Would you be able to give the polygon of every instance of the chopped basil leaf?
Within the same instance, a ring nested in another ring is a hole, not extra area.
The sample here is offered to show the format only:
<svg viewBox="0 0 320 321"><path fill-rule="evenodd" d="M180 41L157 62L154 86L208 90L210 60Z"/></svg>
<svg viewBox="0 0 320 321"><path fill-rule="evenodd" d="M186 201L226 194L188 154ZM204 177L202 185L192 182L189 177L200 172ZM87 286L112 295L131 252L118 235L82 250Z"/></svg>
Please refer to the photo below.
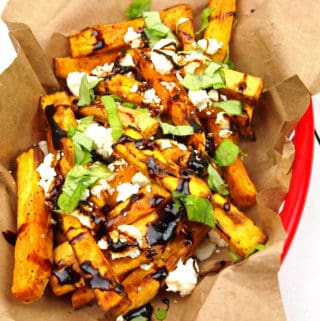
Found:
<svg viewBox="0 0 320 321"><path fill-rule="evenodd" d="M247 252L246 257L247 257L253 254L254 252L259 251L260 251L266 248L266 245L264 244L258 244L252 248Z"/></svg>
<svg viewBox="0 0 320 321"><path fill-rule="evenodd" d="M81 79L80 87L79 92L79 97L78 106L85 106L90 104L94 101L95 97L94 92L94 87L98 85L97 84L103 80L102 78L98 78L94 80L88 80L87 75L88 74L84 74Z"/></svg>
<svg viewBox="0 0 320 321"><path fill-rule="evenodd" d="M158 310L154 311L154 315L156 318L156 319L161 321L166 319L167 315L167 309L156 309Z"/></svg>
<svg viewBox="0 0 320 321"><path fill-rule="evenodd" d="M210 8L208 7L202 10L201 17L202 23L199 30L196 32L196 36L197 35L204 31L207 27L209 23L209 18L211 14L214 10L214 8Z"/></svg>
<svg viewBox="0 0 320 321"><path fill-rule="evenodd" d="M62 188L62 192L58 199L58 204L60 211L64 214L70 214L78 205L82 195L86 190L88 188L95 184L99 179L109 177L112 173L105 165L98 163L94 163L89 167L85 167L82 165L75 165L69 172L66 176L65 181Z"/></svg>
<svg viewBox="0 0 320 321"><path fill-rule="evenodd" d="M187 89L192 91L196 91L201 89L205 89L213 87L215 89L225 88L225 80L223 72L220 69L224 66L220 63L216 62L209 62L207 67L203 73L193 74L188 73L180 82Z"/></svg>
<svg viewBox="0 0 320 321"><path fill-rule="evenodd" d="M208 170L208 184L211 189L215 191L224 196L229 194L227 187L227 186L225 183L225 182L218 172L213 166L209 164L208 167L207 172Z"/></svg>
<svg viewBox="0 0 320 321"><path fill-rule="evenodd" d="M153 11L143 12L143 17L145 21L144 33L145 33L149 41L149 46L152 47L160 40L164 38L176 39L176 38L172 32L167 26L162 23L159 12Z"/></svg>
<svg viewBox="0 0 320 321"><path fill-rule="evenodd" d="M183 136L192 135L194 132L194 130L192 126L186 125L181 125L175 126L168 123L162 122L160 121L159 123L161 128L164 135L169 134L176 136Z"/></svg>
<svg viewBox="0 0 320 321"><path fill-rule="evenodd" d="M113 94L111 95L110 95L114 100L114 101L118 102L122 102L122 99L119 95Z"/></svg>
<svg viewBox="0 0 320 321"><path fill-rule="evenodd" d="M214 158L215 162L219 167L223 166L227 166L233 163L237 158L241 148L231 141L227 139L226 139L219 145L220 146L216 149Z"/></svg>
<svg viewBox="0 0 320 321"><path fill-rule="evenodd" d="M121 136L123 132L122 124L121 123L119 118L117 106L112 96L108 95L104 96L102 96L101 99L105 108L107 114L108 122L111 128L112 129L111 134L114 140L117 141Z"/></svg>
<svg viewBox="0 0 320 321"><path fill-rule="evenodd" d="M214 102L213 106L217 108L219 108L226 112L227 114L231 116L236 115L241 115L242 113L242 103L238 100L228 100L224 101Z"/></svg>
<svg viewBox="0 0 320 321"><path fill-rule="evenodd" d="M93 116L89 116L82 118L79 122L76 128L72 128L74 127L70 126L68 131L68 135L71 139L74 145L75 151L74 156L75 164L83 164L87 163L91 161L91 152L93 148L93 140L84 134L84 132L88 126L92 123L93 119Z"/></svg>
<svg viewBox="0 0 320 321"><path fill-rule="evenodd" d="M236 253L234 252L229 248L228 249L228 253L230 256L234 264L235 263L236 263L240 261L240 259Z"/></svg>
<svg viewBox="0 0 320 321"><path fill-rule="evenodd" d="M150 10L151 2L151 0L134 0L125 11L125 15L130 19L138 18L142 17L144 11L146 11Z"/></svg>
<svg viewBox="0 0 320 321"><path fill-rule="evenodd" d="M199 222L207 225L211 227L215 226L214 210L211 202L207 199L194 195L187 195L179 191L173 191L172 196L174 201L176 205L177 211L182 204L185 207L187 214L189 220Z"/></svg>

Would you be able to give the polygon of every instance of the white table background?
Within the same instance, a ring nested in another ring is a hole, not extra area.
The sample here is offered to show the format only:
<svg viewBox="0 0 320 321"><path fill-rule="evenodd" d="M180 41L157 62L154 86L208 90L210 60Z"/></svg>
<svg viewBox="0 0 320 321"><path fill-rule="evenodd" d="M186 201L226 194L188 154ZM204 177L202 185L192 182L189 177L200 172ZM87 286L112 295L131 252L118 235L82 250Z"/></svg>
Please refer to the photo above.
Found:
<svg viewBox="0 0 320 321"><path fill-rule="evenodd" d="M320 278L320 257L319 253L320 223L320 214L318 211L320 208L318 200L320 192L320 146L315 139L313 171L307 199L301 220L293 242L279 273L279 280L285 309L287 317L287 321L312 321L319 320ZM10 43L6 42L6 32L0 20L0 72L11 60L11 54ZM320 135L320 95L313 96L315 125L316 129ZM5 4L7 0L0 0L0 15Z"/></svg>

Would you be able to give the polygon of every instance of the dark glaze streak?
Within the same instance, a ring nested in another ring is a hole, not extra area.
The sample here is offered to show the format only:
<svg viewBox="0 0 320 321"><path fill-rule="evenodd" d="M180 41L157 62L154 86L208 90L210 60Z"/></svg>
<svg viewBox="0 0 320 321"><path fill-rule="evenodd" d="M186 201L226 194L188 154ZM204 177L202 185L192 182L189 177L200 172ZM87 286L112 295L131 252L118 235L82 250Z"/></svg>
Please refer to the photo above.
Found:
<svg viewBox="0 0 320 321"><path fill-rule="evenodd" d="M105 43L99 32L100 31L98 31L94 29L92 29L92 36L96 39L96 43L94 44L93 49L96 50L102 49L105 45Z"/></svg>
<svg viewBox="0 0 320 321"><path fill-rule="evenodd" d="M54 269L53 269L52 273L56 276L60 285L73 284L74 284L80 281L81 275L70 266L61 266L63 267L58 267Z"/></svg>
<svg viewBox="0 0 320 321"><path fill-rule="evenodd" d="M136 149L137 147L140 150L147 150L145 149L153 150L154 148L154 144L148 140L140 139L135 142Z"/></svg>
<svg viewBox="0 0 320 321"><path fill-rule="evenodd" d="M138 193L140 194L134 194L130 197L129 202L126 207L122 209L120 213L121 215L125 216L127 212L131 209L132 205L143 197L145 195L142 193Z"/></svg>
<svg viewBox="0 0 320 321"><path fill-rule="evenodd" d="M193 36L183 31L179 30L179 34L184 38L188 40L193 40Z"/></svg>
<svg viewBox="0 0 320 321"><path fill-rule="evenodd" d="M164 267L163 267L158 270L158 271L153 274L152 273L152 278L160 282L167 277L168 273L167 269Z"/></svg>
<svg viewBox="0 0 320 321"><path fill-rule="evenodd" d="M98 289L104 291L110 291L114 290L118 293L123 293L123 287L119 284L111 280L109 280L105 277L101 275L99 270L98 269L93 267L91 262L87 261L80 265L81 270L85 273L85 277L87 286L92 289Z"/></svg>
<svg viewBox="0 0 320 321"><path fill-rule="evenodd" d="M163 174L163 170L160 168L156 162L156 161L153 157L149 157L147 161L147 166L150 176L150 178L155 178L162 174Z"/></svg>
<svg viewBox="0 0 320 321"><path fill-rule="evenodd" d="M149 303L137 309L133 310L127 314L123 317L126 321L130 321L138 317L143 317L147 318L148 321L150 321L152 316L153 310L153 308L151 304Z"/></svg>
<svg viewBox="0 0 320 321"><path fill-rule="evenodd" d="M122 66L121 64L121 60L123 57L119 56L115 61L112 69L112 73L115 74L126 74L130 72L136 74L136 69L134 67Z"/></svg>
<svg viewBox="0 0 320 321"><path fill-rule="evenodd" d="M190 126L193 127L195 133L199 132L197 133L199 133L203 131L203 129L201 125L202 124L200 124L194 119L189 119L188 121Z"/></svg>
<svg viewBox="0 0 320 321"><path fill-rule="evenodd" d="M86 236L86 232L81 232L72 239L69 241L71 245L73 245L77 242L81 240ZM68 230L67 233L68 235L68 232L71 230Z"/></svg>
<svg viewBox="0 0 320 321"><path fill-rule="evenodd" d="M190 169L196 174L200 176L203 174L204 169L206 169L208 165L208 162L199 156L197 152L193 150L190 155L188 162L188 168Z"/></svg>
<svg viewBox="0 0 320 321"><path fill-rule="evenodd" d="M182 211L180 210L177 214L176 211L175 204L172 200L171 202L167 204L161 212L159 212L159 218L153 223L148 226L146 236L147 241L150 246L157 244L165 244L174 238L176 233L176 228L177 224L180 219Z"/></svg>
<svg viewBox="0 0 320 321"><path fill-rule="evenodd" d="M190 194L189 183L189 179L182 179L184 180L180 180L176 189L177 189L177 191L181 192L186 195L189 195Z"/></svg>
<svg viewBox="0 0 320 321"><path fill-rule="evenodd" d="M60 145L60 139L67 136L67 132L60 128L60 126L55 122L54 117L53 119L56 110L55 109L54 105L49 105L45 108L45 112L47 119L48 122L52 132L53 145L56 150L59 150L61 146Z"/></svg>
<svg viewBox="0 0 320 321"><path fill-rule="evenodd" d="M5 230L7 231L3 231L2 234L6 241L10 244L14 246L16 242L17 237L17 233L14 232L10 230Z"/></svg>
<svg viewBox="0 0 320 321"><path fill-rule="evenodd" d="M246 84L247 78L247 76L249 75L245 74L244 73L243 78L239 83L238 85L238 89L240 92L244 92L245 91L247 87L247 82Z"/></svg>
<svg viewBox="0 0 320 321"><path fill-rule="evenodd" d="M223 210L227 212L230 211L230 207L231 209L230 204L231 203L227 202L225 204L224 202L223 209Z"/></svg>
<svg viewBox="0 0 320 321"><path fill-rule="evenodd" d="M163 196L158 195L154 195L154 196L151 201L150 203L150 207L152 208L156 208L156 207L160 206L165 199Z"/></svg>

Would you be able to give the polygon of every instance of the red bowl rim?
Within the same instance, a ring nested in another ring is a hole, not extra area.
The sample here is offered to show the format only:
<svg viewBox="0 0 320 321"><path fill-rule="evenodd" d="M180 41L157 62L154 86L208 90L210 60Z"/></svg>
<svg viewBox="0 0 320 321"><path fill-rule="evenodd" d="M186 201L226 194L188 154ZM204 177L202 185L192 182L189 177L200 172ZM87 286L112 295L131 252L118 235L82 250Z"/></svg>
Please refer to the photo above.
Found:
<svg viewBox="0 0 320 321"><path fill-rule="evenodd" d="M291 244L293 240L301 218L307 195L310 181L312 169L314 145L314 125L312 99L310 100L310 104L307 110L297 125L295 131L293 142L295 146L295 158L292 170L292 176L288 193L287 193L283 208L280 214L283 226L287 234L284 244L281 260L283 262L289 250Z"/></svg>

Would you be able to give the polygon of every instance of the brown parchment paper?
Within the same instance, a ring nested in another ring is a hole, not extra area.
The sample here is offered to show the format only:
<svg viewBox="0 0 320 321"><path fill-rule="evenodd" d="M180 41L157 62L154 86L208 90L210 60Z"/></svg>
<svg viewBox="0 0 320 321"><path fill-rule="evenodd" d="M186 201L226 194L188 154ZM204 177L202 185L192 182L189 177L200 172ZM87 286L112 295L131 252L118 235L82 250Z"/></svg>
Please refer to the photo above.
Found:
<svg viewBox="0 0 320 321"><path fill-rule="evenodd" d="M167 321L228 321L285 320L277 277L285 234L279 216L276 211L287 193L291 176L291 168L294 157L294 149L288 137L308 106L310 98L309 90L312 94L320 91L320 30L316 30L320 5L318 1L307 0L303 4L298 1L253 0L247 1L238 1L237 19L231 47L232 57L238 69L265 78L267 91L263 95L261 103L254 116L254 124L257 141L242 143L242 149L250 155L246 160L249 172L258 187L257 206L247 213L265 230L269 238L267 249L257 253L241 263L225 268L222 272L205 277L189 297L172 296ZM20 152L40 139L44 122L38 112L39 94L58 86L50 68L52 56L67 54L63 36L95 24L122 21L124 11L130 1L102 0L53 1L37 0L31 1L9 0L2 18L8 23L18 54L12 64L0 77L0 163L0 230L15 229L15 183L11 173L14 168L14 159ZM13 260L13 247L0 237L2 256L0 263L0 276L2 283L0 294L0 321L83 321L104 320L102 312L95 306L73 311L69 299L53 297L49 289L41 300L34 304L24 306L14 301L10 294ZM189 1L197 18L207 4L207 0ZM153 9L161 9L183 1L153 1Z"/></svg>

